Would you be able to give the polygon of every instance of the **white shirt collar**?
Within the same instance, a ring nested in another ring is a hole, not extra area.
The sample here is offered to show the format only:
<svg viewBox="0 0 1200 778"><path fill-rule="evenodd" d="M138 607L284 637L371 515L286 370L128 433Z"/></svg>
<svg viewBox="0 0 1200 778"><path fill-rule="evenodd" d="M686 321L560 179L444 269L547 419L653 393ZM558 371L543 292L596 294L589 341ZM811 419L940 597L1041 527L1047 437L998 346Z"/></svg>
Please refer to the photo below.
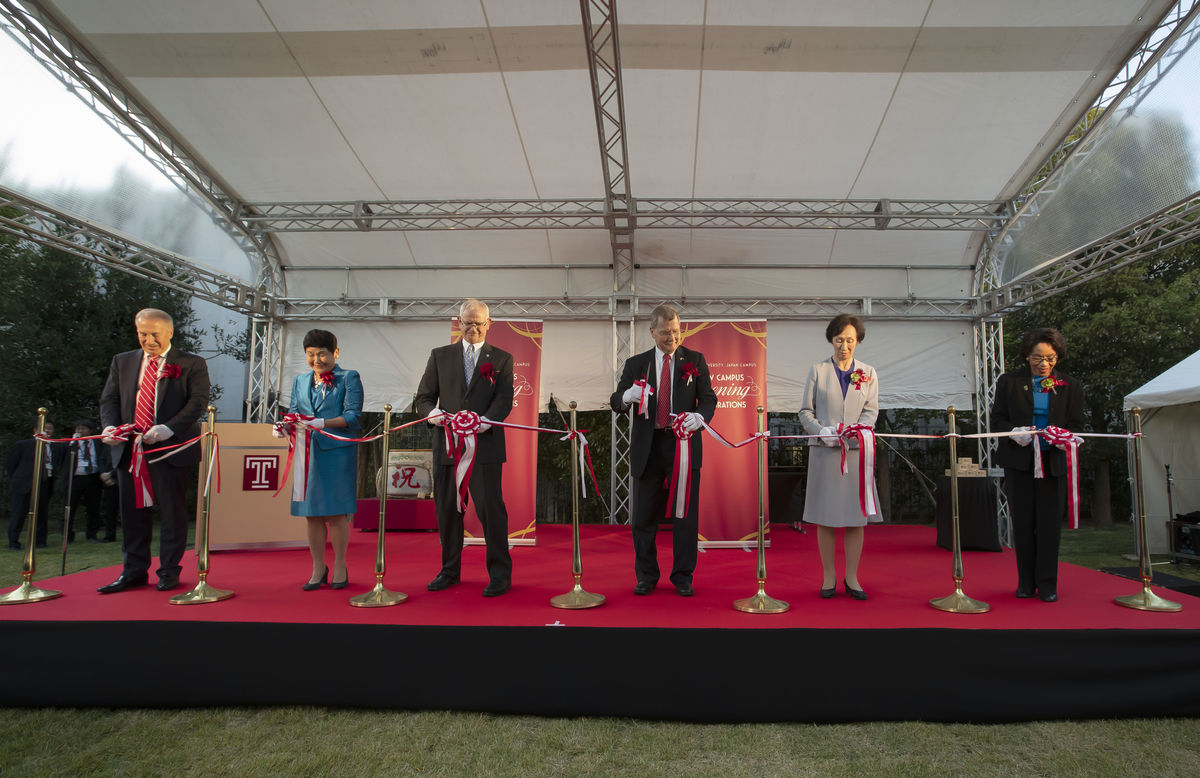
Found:
<svg viewBox="0 0 1200 778"><path fill-rule="evenodd" d="M464 354L468 345L474 345L474 353L476 354L480 353L486 341L480 341L479 343L473 344L468 343L465 339L460 340L463 346Z"/></svg>

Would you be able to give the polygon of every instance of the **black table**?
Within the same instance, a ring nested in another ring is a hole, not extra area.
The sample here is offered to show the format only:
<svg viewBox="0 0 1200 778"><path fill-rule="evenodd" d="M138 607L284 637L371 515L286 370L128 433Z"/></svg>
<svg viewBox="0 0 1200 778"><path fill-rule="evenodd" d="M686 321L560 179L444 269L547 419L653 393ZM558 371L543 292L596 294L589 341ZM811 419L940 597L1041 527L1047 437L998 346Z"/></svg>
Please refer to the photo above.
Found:
<svg viewBox="0 0 1200 778"><path fill-rule="evenodd" d="M1001 551L997 518L996 487L992 477L959 477L958 482L958 494L960 541L962 550ZM951 480L948 475L937 478L936 509L937 546L952 550Z"/></svg>

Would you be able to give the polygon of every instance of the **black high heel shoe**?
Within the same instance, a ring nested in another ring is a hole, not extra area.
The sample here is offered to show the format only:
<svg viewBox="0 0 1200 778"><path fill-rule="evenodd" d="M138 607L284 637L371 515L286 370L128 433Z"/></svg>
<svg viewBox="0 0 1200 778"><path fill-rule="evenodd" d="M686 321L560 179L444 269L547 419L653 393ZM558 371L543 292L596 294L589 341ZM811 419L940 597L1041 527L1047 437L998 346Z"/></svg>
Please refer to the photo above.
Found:
<svg viewBox="0 0 1200 778"><path fill-rule="evenodd" d="M348 586L349 582L348 575L348 571L346 578L341 581L335 581L330 584L330 588L337 590L344 589Z"/></svg>
<svg viewBox="0 0 1200 778"><path fill-rule="evenodd" d="M868 599L868 596L864 590L859 589L855 589L849 586L844 579L843 583L848 594L855 600L864 601Z"/></svg>
<svg viewBox="0 0 1200 778"><path fill-rule="evenodd" d="M836 585L828 588L820 588L820 597L824 599L829 599L833 598L836 594Z"/></svg>
<svg viewBox="0 0 1200 778"><path fill-rule="evenodd" d="M302 585L302 591L311 591L319 589L323 585L327 583L328 579L328 567L326 566L324 571L320 580L316 582L308 582Z"/></svg>

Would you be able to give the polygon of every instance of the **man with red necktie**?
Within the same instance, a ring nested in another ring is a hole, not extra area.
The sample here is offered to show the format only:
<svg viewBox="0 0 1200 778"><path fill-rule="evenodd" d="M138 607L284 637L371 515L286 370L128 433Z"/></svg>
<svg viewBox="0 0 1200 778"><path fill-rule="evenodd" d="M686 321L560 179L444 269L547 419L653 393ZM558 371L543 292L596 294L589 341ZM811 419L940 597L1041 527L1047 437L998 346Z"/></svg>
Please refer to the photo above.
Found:
<svg viewBox="0 0 1200 778"><path fill-rule="evenodd" d="M199 418L205 413L211 389L205 359L172 348L173 320L165 311L144 308L135 315L135 325L140 348L114 356L99 403L105 443L112 446L112 460L118 463L117 470L122 531L123 571L114 582L97 588L102 594L114 593L148 584L153 516L150 506L139 508L134 477L130 470L134 445L111 437L117 426L134 423L144 449L154 504L160 506L161 520L157 590L166 591L179 587L180 562L186 545L189 513L183 497L189 475L200 461L201 446L194 445L159 462L149 462L156 457L156 450L188 441L200 434Z"/></svg>
<svg viewBox="0 0 1200 778"><path fill-rule="evenodd" d="M636 595L648 595L655 589L660 575L655 541L658 525L667 515L667 483L672 476L677 437L671 425L674 416L691 437L682 443L688 446L689 470L686 512L673 518L673 563L670 579L680 597L694 595L692 581L697 559L700 468L702 463L702 422L710 422L718 405L706 361L702 353L681 347L682 333L677 311L667 304L654 308L649 329L656 347L628 359L609 405L619 414L639 405L648 389L648 415L634 414L631 435L630 469L634 479L631 518L635 555Z"/></svg>

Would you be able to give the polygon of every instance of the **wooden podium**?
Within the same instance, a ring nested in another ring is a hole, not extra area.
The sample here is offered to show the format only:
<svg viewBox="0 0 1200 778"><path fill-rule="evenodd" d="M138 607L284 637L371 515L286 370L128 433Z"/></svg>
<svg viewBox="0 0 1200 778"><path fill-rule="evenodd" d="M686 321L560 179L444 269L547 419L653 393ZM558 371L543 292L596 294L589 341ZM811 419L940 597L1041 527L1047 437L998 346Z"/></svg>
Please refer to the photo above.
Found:
<svg viewBox="0 0 1200 778"><path fill-rule="evenodd" d="M273 497L282 477L288 454L287 441L272 437L272 424L216 423L223 491L217 492L214 484L210 494L209 545L211 550L288 548L307 547L305 519L290 515L291 483L286 484L277 497Z"/></svg>

